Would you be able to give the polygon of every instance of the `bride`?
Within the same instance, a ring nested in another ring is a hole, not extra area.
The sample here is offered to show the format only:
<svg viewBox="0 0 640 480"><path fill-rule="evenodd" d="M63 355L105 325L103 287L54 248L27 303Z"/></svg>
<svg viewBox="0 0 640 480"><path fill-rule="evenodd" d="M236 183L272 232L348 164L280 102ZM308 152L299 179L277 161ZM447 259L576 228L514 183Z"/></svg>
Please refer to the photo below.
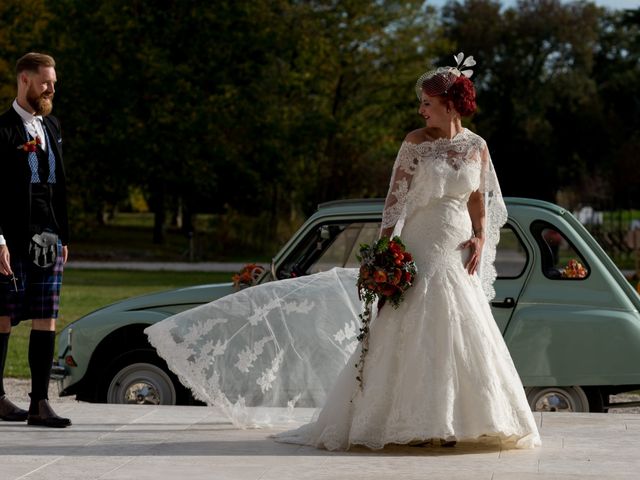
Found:
<svg viewBox="0 0 640 480"><path fill-rule="evenodd" d="M461 125L461 118L475 112L475 91L470 78L474 58L458 54L456 67L442 67L423 74L415 85L426 126L407 134L397 156L383 213L381 236L400 235L419 268L416 279L399 308L382 307L371 326L362 387L356 379L360 346L355 340L360 305L355 290L356 271L342 269L256 286L170 318L147 329L148 338L183 383L192 389L195 397L223 409L237 426L280 425L297 407L324 405L309 424L274 435L275 440L341 451L357 444L378 450L388 444L421 444L438 440L446 447L461 441L499 442L504 448L530 448L540 445L540 438L521 383L487 301L493 297L495 250L507 213L485 141Z"/></svg>

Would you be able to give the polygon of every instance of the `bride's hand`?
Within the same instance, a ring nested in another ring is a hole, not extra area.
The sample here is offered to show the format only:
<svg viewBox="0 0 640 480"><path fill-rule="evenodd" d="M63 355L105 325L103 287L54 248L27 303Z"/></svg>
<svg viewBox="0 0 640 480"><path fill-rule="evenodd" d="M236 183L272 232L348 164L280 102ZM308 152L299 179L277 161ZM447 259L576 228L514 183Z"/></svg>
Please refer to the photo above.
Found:
<svg viewBox="0 0 640 480"><path fill-rule="evenodd" d="M471 251L468 259L465 264L465 268L470 275L475 274L477 270L480 263L480 258L482 250L484 243L484 238L480 237L474 237L469 240L463 243L460 248L465 249L469 248Z"/></svg>

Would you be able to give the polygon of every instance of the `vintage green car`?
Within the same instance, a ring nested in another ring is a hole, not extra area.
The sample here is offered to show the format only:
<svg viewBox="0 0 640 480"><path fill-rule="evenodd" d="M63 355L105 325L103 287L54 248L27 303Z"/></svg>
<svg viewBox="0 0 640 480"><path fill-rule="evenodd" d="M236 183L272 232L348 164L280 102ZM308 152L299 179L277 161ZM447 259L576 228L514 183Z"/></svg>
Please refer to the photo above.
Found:
<svg viewBox="0 0 640 480"><path fill-rule="evenodd" d="M636 404L610 404L609 395L640 389L640 297L585 228L564 208L542 201L518 198L506 198L510 218L503 228L496 261L498 276L492 309L522 380L532 409L538 411L607 411L612 405L623 406ZM191 287L128 299L95 311L66 327L59 336L59 357L51 376L59 381L61 396L76 394L77 400L114 403L190 404L194 400L150 346L143 331L146 327L171 315L230 294L234 291L231 283ZM374 199L336 201L322 204L273 259L270 269L259 278L259 283L322 271L337 266L357 266L356 254L360 243L371 243L378 234L383 200Z"/></svg>

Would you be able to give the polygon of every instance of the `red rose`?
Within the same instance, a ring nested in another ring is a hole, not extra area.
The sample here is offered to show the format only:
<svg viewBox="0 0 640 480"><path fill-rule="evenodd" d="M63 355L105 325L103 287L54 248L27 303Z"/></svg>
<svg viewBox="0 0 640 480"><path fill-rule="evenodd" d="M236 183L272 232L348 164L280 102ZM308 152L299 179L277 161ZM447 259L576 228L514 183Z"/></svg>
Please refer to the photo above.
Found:
<svg viewBox="0 0 640 480"><path fill-rule="evenodd" d="M389 297L393 295L396 291L397 290L395 286L391 285L387 286L382 289L382 294L385 296Z"/></svg>
<svg viewBox="0 0 640 480"><path fill-rule="evenodd" d="M389 249L394 253L400 253L402 252L402 248L401 245L397 243L392 241L389 245Z"/></svg>
<svg viewBox="0 0 640 480"><path fill-rule="evenodd" d="M396 285L401 281L402 277L402 272L400 269L396 269L395 268L393 277L392 282L393 285Z"/></svg>
<svg viewBox="0 0 640 480"><path fill-rule="evenodd" d="M412 279L412 276L410 272L405 272L404 276L404 280L406 283L410 283Z"/></svg>
<svg viewBox="0 0 640 480"><path fill-rule="evenodd" d="M405 254L404 252L404 260L405 260L409 262L413 260L412 255L410 253L406 252Z"/></svg>

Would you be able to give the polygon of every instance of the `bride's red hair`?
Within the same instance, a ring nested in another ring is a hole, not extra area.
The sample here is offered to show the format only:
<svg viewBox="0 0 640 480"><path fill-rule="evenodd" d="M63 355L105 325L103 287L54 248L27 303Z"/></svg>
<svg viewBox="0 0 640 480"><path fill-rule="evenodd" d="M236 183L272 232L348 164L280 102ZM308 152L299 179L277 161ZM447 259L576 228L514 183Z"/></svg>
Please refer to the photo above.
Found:
<svg viewBox="0 0 640 480"><path fill-rule="evenodd" d="M477 110L476 99L476 93L474 85L469 78L461 75L455 82L441 97L443 101L450 101L457 112L464 117L472 115Z"/></svg>

